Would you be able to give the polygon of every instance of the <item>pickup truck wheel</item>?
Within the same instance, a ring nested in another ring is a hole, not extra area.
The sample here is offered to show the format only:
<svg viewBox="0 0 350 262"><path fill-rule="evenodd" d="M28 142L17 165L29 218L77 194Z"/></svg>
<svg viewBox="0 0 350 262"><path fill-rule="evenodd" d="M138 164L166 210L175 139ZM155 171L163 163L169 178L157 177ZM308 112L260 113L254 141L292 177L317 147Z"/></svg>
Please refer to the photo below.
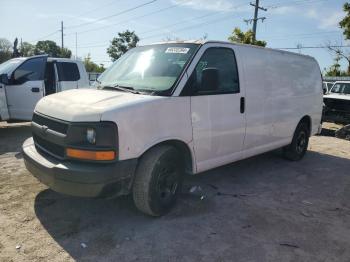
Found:
<svg viewBox="0 0 350 262"><path fill-rule="evenodd" d="M176 148L166 145L153 148L142 157L136 171L134 184L133 187L133 197L136 207L141 211L152 216L160 216L166 214L174 205L176 201L177 195L181 187L184 170L184 166L181 156Z"/></svg>
<svg viewBox="0 0 350 262"><path fill-rule="evenodd" d="M283 154L286 159L293 161L297 161L303 158L307 150L308 145L309 141L309 133L310 133L309 129L306 124L307 123L301 122L297 127L293 137L292 143L289 145L283 148Z"/></svg>

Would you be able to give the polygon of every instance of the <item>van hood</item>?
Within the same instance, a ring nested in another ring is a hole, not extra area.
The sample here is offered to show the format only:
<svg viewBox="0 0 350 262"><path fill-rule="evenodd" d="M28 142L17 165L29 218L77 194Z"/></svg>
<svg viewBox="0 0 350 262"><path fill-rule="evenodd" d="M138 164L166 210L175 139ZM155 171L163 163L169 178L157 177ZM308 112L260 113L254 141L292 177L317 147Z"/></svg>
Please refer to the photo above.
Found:
<svg viewBox="0 0 350 262"><path fill-rule="evenodd" d="M40 100L36 105L35 112L37 112L51 117L71 122L93 122L100 121L103 113L107 111L116 110L129 106L161 98L154 96L129 93L121 91L89 89L74 89L47 96Z"/></svg>

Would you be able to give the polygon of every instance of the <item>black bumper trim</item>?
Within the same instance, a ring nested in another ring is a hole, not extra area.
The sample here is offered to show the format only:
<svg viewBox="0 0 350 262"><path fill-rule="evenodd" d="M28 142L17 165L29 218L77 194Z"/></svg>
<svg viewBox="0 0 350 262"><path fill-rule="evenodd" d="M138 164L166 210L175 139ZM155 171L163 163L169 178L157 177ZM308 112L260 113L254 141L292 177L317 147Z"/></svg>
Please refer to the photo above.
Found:
<svg viewBox="0 0 350 262"><path fill-rule="evenodd" d="M107 191L111 193L111 187L118 189L118 192L113 192L113 195L119 195L128 193L131 187L137 163L137 159L124 160L106 164L66 161L61 161L49 155L38 151L35 146L32 138L28 138L24 143L22 147L24 161L27 169L39 180L53 190L62 193L75 196L88 197L94 197L102 195Z"/></svg>

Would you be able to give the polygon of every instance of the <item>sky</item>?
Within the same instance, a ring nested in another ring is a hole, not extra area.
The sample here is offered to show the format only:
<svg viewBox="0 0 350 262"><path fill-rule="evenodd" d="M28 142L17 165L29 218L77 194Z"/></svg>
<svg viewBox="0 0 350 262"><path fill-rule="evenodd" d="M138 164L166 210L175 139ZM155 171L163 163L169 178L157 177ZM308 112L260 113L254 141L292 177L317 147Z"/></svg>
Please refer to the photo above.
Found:
<svg viewBox="0 0 350 262"><path fill-rule="evenodd" d="M167 39L199 39L205 37L209 40L226 40L234 28L238 27L245 31L252 28L252 24L243 20L253 18L254 8L248 0L102 0L9 0L0 0L1 11L0 20L0 38L6 38L12 42L17 38L34 44L39 40L54 40L61 46L61 20L64 24L64 46L72 50L73 54L83 58L90 54L93 61L100 64L110 65L110 59L106 51L112 39L120 32L128 29L135 32L140 38L140 45L163 41ZM329 43L336 45L350 45L344 38L338 24L345 14L342 9L345 0L260 0L260 6L267 8L267 11L259 10L259 17L266 17L263 22L259 20L257 28L257 39L267 41L267 46L273 48L294 48L300 45L304 47L315 46L323 46ZM321 70L332 65L334 57L326 48L289 50L313 56L319 62ZM341 65L346 68L345 60ZM350 47L344 50L350 52Z"/></svg>

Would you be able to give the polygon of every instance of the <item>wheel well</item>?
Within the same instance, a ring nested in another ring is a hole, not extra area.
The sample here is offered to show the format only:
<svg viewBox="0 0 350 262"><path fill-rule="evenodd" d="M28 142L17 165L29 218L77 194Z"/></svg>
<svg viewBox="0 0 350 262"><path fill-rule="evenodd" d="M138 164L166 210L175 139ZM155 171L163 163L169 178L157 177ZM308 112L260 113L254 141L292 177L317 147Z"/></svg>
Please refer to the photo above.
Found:
<svg viewBox="0 0 350 262"><path fill-rule="evenodd" d="M299 123L305 123L307 126L309 130L309 135L311 134L312 128L311 121L311 117L307 115L305 115L300 121Z"/></svg>
<svg viewBox="0 0 350 262"><path fill-rule="evenodd" d="M186 174L192 174L193 172L193 161L191 152L188 146L185 142L178 140L168 140L157 144L147 150L145 153L149 151L150 149L160 145L170 145L176 148L180 153L183 156L185 165L185 170Z"/></svg>

